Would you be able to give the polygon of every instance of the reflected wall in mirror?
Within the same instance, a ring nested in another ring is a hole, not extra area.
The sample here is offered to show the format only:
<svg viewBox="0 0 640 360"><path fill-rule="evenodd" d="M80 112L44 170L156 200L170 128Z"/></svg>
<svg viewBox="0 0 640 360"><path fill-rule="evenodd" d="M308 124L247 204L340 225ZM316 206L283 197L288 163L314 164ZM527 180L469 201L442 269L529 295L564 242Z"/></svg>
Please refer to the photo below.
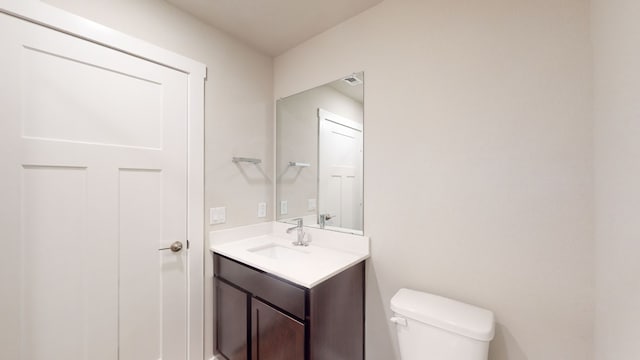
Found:
<svg viewBox="0 0 640 360"><path fill-rule="evenodd" d="M324 85L278 100L276 106L276 212L278 221L295 223L294 219L303 218L305 226L312 226L339 231L363 234L363 151L364 75L361 71Z"/></svg>

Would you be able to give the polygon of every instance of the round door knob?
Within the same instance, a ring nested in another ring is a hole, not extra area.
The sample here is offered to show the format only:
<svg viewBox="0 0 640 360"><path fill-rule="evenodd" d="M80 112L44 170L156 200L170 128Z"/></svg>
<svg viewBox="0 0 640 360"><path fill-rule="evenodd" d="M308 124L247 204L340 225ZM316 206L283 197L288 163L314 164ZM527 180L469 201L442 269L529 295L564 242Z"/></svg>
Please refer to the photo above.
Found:
<svg viewBox="0 0 640 360"><path fill-rule="evenodd" d="M170 247L170 250L173 252L178 252L183 249L183 244L179 241L175 241L177 242L172 243Z"/></svg>
<svg viewBox="0 0 640 360"><path fill-rule="evenodd" d="M182 250L183 246L182 242L178 241L176 241L169 246L171 247L166 248L162 248L158 250L170 250L173 252L178 252Z"/></svg>

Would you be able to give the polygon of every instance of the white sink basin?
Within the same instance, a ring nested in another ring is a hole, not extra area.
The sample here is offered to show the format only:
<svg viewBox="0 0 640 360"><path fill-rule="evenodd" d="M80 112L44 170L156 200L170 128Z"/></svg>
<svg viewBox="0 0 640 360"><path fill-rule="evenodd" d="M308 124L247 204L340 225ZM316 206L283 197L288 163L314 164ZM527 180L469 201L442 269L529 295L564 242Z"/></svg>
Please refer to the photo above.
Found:
<svg viewBox="0 0 640 360"><path fill-rule="evenodd" d="M275 243L272 243L249 249L247 250L250 252L273 259L287 261L305 259L303 258L309 254L301 250L297 250L286 247Z"/></svg>

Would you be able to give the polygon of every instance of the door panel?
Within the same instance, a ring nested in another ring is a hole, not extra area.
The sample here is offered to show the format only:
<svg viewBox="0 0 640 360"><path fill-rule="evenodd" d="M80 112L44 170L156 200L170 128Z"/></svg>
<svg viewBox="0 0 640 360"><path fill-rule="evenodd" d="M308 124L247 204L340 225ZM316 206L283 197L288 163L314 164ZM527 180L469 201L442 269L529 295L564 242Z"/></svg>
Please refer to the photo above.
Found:
<svg viewBox="0 0 640 360"><path fill-rule="evenodd" d="M161 332L157 330L162 327L162 286L164 275L160 270L164 254L156 250L161 247L162 229L162 173L156 170L138 170L120 169L119 174L119 277L119 354L122 359L152 359L157 356L162 343ZM145 340L141 342L136 334L145 334ZM155 253L155 257L145 255Z"/></svg>
<svg viewBox="0 0 640 360"><path fill-rule="evenodd" d="M282 313L260 301L252 297L252 354L251 356L253 360L299 360L304 359L304 348L305 344L304 337L304 325L296 320Z"/></svg>
<svg viewBox="0 0 640 360"><path fill-rule="evenodd" d="M216 346L218 351L230 360L248 360L248 345L247 341L248 335L248 294L233 287L217 279L216 280L216 297L217 335Z"/></svg>
<svg viewBox="0 0 640 360"><path fill-rule="evenodd" d="M35 48L24 46L21 50L23 72L21 78L23 118L23 136L103 144L126 145L159 149L162 144L162 112L163 90L162 85L147 78L142 78L130 73L122 73L112 68L105 68L111 64L96 64L95 60L69 50L78 47L74 41L65 41L66 48L62 51L51 46ZM83 92L91 88L91 97ZM134 94L136 101L129 100Z"/></svg>
<svg viewBox="0 0 640 360"><path fill-rule="evenodd" d="M15 250L0 254L3 296L0 302L2 318L8 320L0 325L0 338L7 339L0 347L0 358L27 360L55 359L184 360L186 356L187 330L187 282L188 260L186 248L187 116L187 76L183 73L6 15L0 14L0 105L0 165L3 169L0 185L1 236L4 246ZM175 241L183 241L186 249L177 253L159 250Z"/></svg>
<svg viewBox="0 0 640 360"><path fill-rule="evenodd" d="M22 247L22 299L23 331L31 335L22 339L25 341L23 357L27 359L45 359L50 354L56 354L57 358L78 359L87 358L84 346L88 335L84 332L85 324L88 307L86 294L91 286L89 276L92 269L87 257L86 244L87 208L86 168L34 166L25 166L22 170L22 181L23 189L22 206L24 225ZM66 255L71 249L80 256L71 257Z"/></svg>

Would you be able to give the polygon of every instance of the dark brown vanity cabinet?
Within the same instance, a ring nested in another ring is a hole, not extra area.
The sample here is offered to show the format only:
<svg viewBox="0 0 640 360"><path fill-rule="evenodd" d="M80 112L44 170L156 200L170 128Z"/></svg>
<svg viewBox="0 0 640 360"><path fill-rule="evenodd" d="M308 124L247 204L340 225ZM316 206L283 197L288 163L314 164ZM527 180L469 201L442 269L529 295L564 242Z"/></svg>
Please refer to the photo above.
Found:
<svg viewBox="0 0 640 360"><path fill-rule="evenodd" d="M305 341L305 325L301 322L254 298L252 300L251 324L252 328L251 335L251 352L253 359L272 359L293 360L304 359Z"/></svg>
<svg viewBox="0 0 640 360"><path fill-rule="evenodd" d="M218 254L214 254L214 269L216 289L216 350L230 360L364 360L364 262L359 263L309 289L292 283Z"/></svg>

